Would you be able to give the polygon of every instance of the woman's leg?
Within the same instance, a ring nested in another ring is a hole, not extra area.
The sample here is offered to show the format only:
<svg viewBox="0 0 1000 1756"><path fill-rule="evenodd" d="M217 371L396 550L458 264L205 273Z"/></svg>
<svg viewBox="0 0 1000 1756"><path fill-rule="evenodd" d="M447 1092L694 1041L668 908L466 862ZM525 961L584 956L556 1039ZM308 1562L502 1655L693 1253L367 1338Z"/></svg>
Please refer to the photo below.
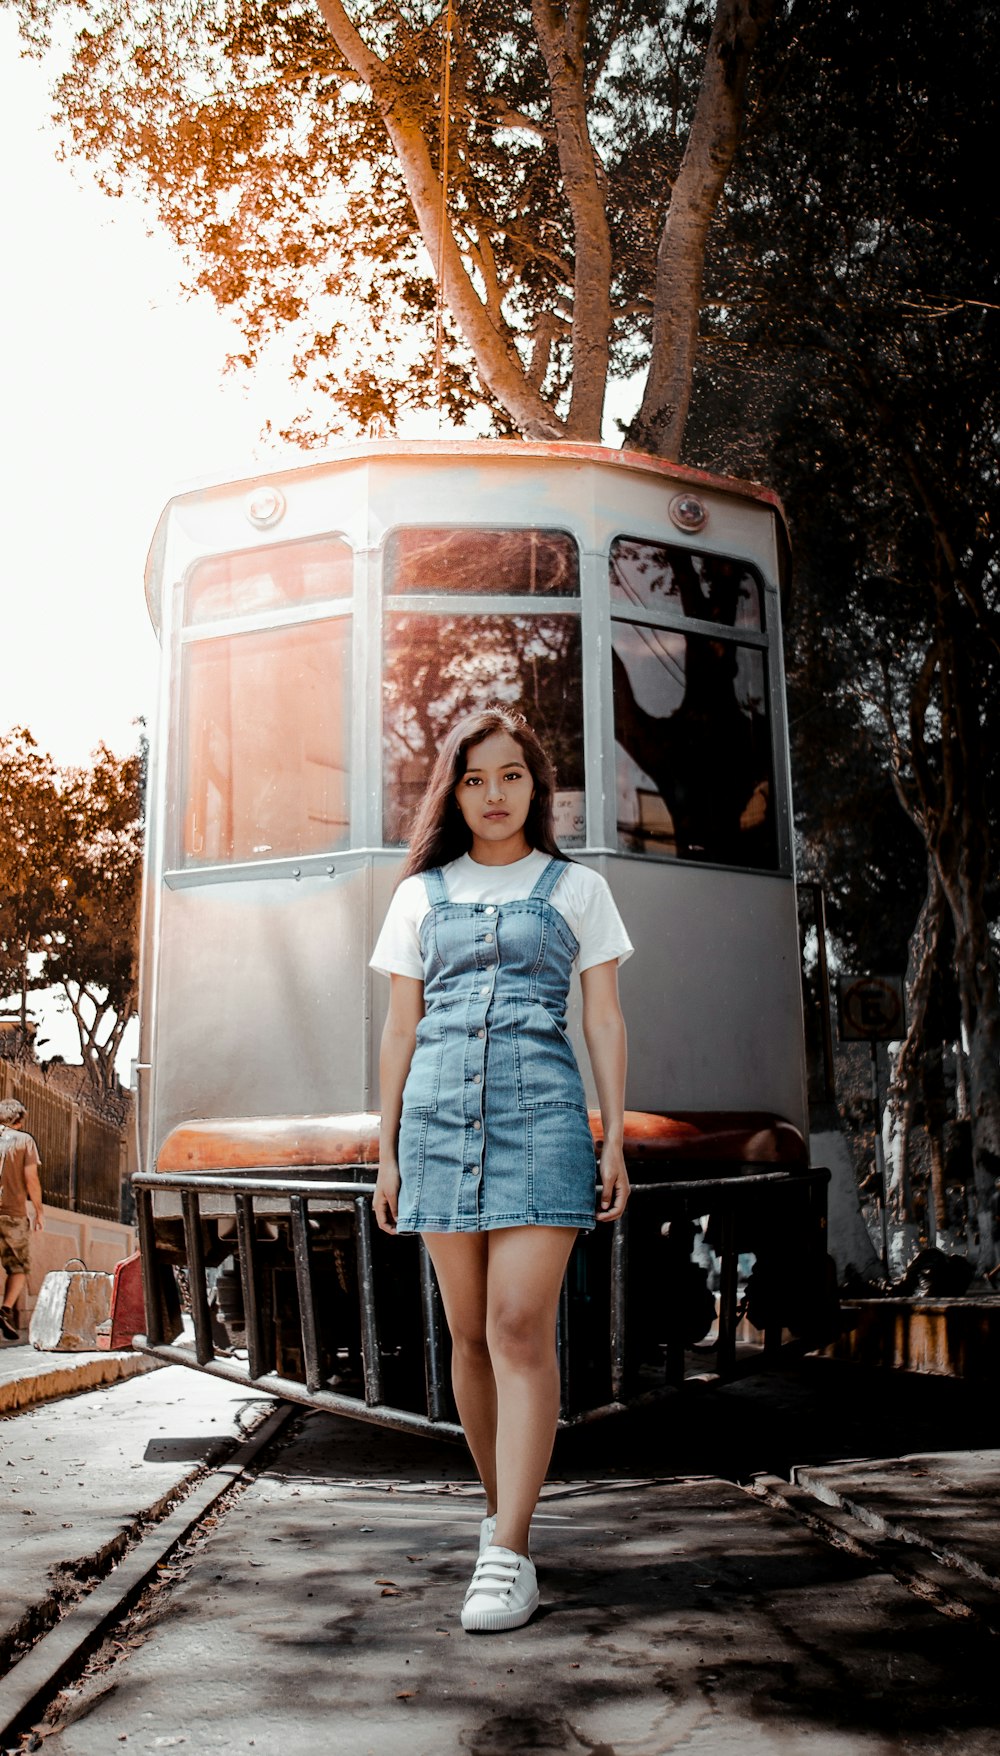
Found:
<svg viewBox="0 0 1000 1756"><path fill-rule="evenodd" d="M486 1336L487 1286L487 1233L423 1233L423 1237L437 1276L452 1342L452 1382L460 1421L486 1493L488 1516L496 1510L496 1437L497 1409L496 1386Z"/></svg>
<svg viewBox="0 0 1000 1756"><path fill-rule="evenodd" d="M558 1418L560 1387L555 1335L559 1294L576 1233L572 1228L538 1226L503 1229L488 1233L488 1261L486 1281L486 1331L496 1384L496 1434L497 1520L495 1544L528 1555L530 1522L550 1460Z"/></svg>

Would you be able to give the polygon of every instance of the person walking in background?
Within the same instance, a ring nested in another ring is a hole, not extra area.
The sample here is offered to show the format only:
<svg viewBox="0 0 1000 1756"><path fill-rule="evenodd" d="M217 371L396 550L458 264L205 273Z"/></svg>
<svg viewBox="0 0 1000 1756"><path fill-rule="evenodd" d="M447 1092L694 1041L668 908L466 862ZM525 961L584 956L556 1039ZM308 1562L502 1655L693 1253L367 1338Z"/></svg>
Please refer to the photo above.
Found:
<svg viewBox="0 0 1000 1756"><path fill-rule="evenodd" d="M560 1404L555 1322L561 1285L577 1232L595 1224L595 1155L581 1076L563 1025L573 966L581 973L584 1031L603 1118L599 1220L612 1221L623 1212L629 1192L623 1152L626 1034L618 997L617 968L633 949L604 878L560 853L553 829L554 766L521 715L491 707L460 722L443 742L413 827L409 854L372 957L371 966L392 978L389 1009L382 1040L380 1162L372 1208L383 1231L422 1235L436 1272L452 1340L453 1385L458 1412L487 1497L479 1557L460 1617L467 1631L493 1632L527 1623L540 1600L529 1550L530 1523L551 1456Z"/></svg>
<svg viewBox="0 0 1000 1756"><path fill-rule="evenodd" d="M40 1159L35 1140L23 1129L27 1110L17 1099L0 1101L0 1264L6 1276L0 1318L0 1334L9 1341L18 1341L20 1337L16 1308L30 1268L30 1232L44 1229L43 1201L39 1175ZM33 1209L33 1220L29 1222L26 1209L29 1199Z"/></svg>

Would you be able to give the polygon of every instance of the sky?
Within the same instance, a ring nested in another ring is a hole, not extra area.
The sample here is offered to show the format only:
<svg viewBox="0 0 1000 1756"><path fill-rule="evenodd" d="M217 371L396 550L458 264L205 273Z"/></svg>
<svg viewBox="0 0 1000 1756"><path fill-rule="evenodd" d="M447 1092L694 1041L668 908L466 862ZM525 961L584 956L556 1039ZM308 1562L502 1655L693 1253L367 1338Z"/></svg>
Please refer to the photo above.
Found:
<svg viewBox="0 0 1000 1756"><path fill-rule="evenodd" d="M0 731L23 724L61 766L84 763L101 740L121 755L134 748L139 716L153 717L158 652L142 592L146 553L161 509L177 488L201 477L239 473L277 451L258 437L269 417L283 423L292 409L282 382L224 377L225 358L238 338L209 299L184 295L185 264L137 201L113 201L98 190L89 167L58 162L59 137L50 122L49 69L20 57L14 19L4 10L0 15L0 160L8 169L5 191L6 270L0 278L0 393L3 415ZM42 1001L44 1050L78 1062L79 1044L71 1017ZM118 1066L127 1078L131 1036Z"/></svg>
<svg viewBox="0 0 1000 1756"><path fill-rule="evenodd" d="M223 377L225 357L238 338L208 298L184 295L185 264L137 201L112 201L98 189L88 166L58 162L59 137L49 121L48 69L21 57L13 18L0 12L0 133L4 165L17 167L6 188L7 269L0 281L0 312L5 340L0 376L6 446L1 729L24 723L60 764L83 762L101 739L121 754L134 746L136 717L152 712L157 646L145 610L143 579L146 551L161 508L178 487L205 475L235 473L270 453L258 437L269 416L285 419L287 407L275 410L276 385Z"/></svg>

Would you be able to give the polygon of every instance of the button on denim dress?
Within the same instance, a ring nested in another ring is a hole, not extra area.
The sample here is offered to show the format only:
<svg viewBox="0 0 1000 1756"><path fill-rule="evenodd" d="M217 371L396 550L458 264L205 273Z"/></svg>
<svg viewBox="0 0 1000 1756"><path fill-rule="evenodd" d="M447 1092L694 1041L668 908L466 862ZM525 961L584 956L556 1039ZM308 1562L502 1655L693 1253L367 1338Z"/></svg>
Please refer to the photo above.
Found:
<svg viewBox="0 0 1000 1756"><path fill-rule="evenodd" d="M498 904L449 903L441 869L423 873L431 905L420 926L425 1006L403 1095L398 1154L401 1177L398 1223L399 1232L476 1232L520 1225L544 1225L592 1229L595 1219L595 1151L580 1073L565 1028L566 999L578 941L549 897L566 864L553 857L526 899Z"/></svg>

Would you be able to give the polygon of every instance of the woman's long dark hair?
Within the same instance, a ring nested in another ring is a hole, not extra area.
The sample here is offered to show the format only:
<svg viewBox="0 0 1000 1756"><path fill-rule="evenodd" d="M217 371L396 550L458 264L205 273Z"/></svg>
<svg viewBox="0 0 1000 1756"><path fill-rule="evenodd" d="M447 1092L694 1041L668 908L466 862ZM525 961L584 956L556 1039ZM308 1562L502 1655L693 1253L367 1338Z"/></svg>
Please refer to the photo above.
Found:
<svg viewBox="0 0 1000 1756"><path fill-rule="evenodd" d="M568 857L559 849L554 835L553 806L556 775L553 764L534 731L521 714L498 704L468 715L454 725L441 746L411 829L409 853L399 880L450 862L469 851L473 840L454 796L456 787L466 771L468 751L496 732L507 732L518 745L534 782L534 793L524 827L525 837L532 848L564 860Z"/></svg>

